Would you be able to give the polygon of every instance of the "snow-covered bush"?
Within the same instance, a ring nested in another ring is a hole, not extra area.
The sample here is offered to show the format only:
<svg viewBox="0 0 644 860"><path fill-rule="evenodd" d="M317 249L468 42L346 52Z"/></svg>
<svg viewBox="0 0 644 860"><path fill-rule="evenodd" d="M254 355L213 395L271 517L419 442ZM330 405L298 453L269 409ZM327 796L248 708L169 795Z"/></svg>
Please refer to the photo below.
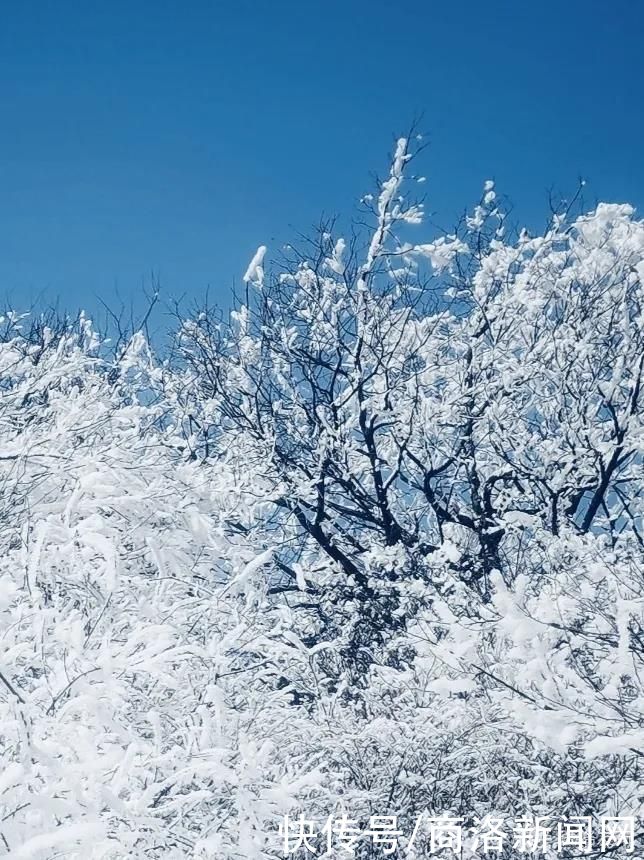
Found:
<svg viewBox="0 0 644 860"><path fill-rule="evenodd" d="M262 557L261 549L226 535L226 523L239 515L240 494L225 463L207 469L176 454L181 443L162 399L150 397L156 374L140 338L135 338L109 383L110 370L99 356L89 322L80 331L65 330L39 354L18 329L0 345L3 383L1 413L3 495L0 574L1 685L0 841L11 857L109 857L258 856L274 822L289 809L290 794L320 790L304 739L288 730L289 692L275 686L280 661L295 665L288 642L280 644L274 621L230 583L244 581Z"/></svg>
<svg viewBox="0 0 644 860"><path fill-rule="evenodd" d="M275 858L283 855L277 828L286 812L320 822L342 811L365 826L371 815L396 815L408 835L421 812L461 816L466 827L485 817L638 815L642 784L644 615L642 374L644 362L644 224L627 205L601 205L586 215L556 214L542 236L510 235L492 183L455 234L417 239L424 207L403 197L412 144L401 139L378 195L363 200L374 229L348 242L324 228L310 246L271 271L262 245L246 272L247 297L226 322L207 308L181 321L170 356L157 356L140 331L111 353L84 316L73 324L6 316L0 344L0 856L31 858ZM368 859L383 853L360 842L354 856Z"/></svg>

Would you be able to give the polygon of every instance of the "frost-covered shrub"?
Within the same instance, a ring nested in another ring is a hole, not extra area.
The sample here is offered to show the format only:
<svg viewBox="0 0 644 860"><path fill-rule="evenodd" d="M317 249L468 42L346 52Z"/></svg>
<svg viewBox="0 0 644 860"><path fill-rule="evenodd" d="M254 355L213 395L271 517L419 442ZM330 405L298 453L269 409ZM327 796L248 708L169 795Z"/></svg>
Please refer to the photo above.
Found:
<svg viewBox="0 0 644 860"><path fill-rule="evenodd" d="M6 316L0 344L0 855L28 858L274 858L284 855L276 830L286 812L318 821L344 812L364 825L372 815L396 814L407 835L421 812L461 815L466 827L485 817L638 815L642 783L643 717L642 417L644 225L629 206L602 204L586 215L554 216L543 236L510 235L492 183L486 183L481 201L455 234L417 240L423 205L403 198L411 144L397 144L389 176L365 205L374 227L361 244L322 231L311 247L271 273L262 246L247 270L248 298L225 323L206 308L180 323L170 358L157 356L140 331L111 353L84 316L73 324ZM356 857L380 856L361 842Z"/></svg>

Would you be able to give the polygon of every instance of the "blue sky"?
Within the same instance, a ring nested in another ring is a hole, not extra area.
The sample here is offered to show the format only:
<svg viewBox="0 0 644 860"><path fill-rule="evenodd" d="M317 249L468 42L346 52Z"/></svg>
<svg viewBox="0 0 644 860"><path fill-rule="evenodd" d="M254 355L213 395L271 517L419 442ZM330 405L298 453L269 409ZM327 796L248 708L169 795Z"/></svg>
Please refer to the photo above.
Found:
<svg viewBox="0 0 644 860"><path fill-rule="evenodd" d="M422 161L428 209L447 227L477 196L487 177L512 199L518 219L537 226L546 215L548 188L573 192L580 174L588 180L588 199L627 200L644 209L644 67L642 60L644 5L633 0L522 3L463 0L456 5L419 0L386 3L381 0L237 2L28 2L5 3L0 24L0 292L19 310L34 301L95 310L98 296L113 305L137 296L154 271L166 297L210 294L225 304L231 284L240 278L259 243L274 249L318 220L321 212L349 214L359 196L370 189L370 172L384 170L393 137L419 113L431 144Z"/></svg>

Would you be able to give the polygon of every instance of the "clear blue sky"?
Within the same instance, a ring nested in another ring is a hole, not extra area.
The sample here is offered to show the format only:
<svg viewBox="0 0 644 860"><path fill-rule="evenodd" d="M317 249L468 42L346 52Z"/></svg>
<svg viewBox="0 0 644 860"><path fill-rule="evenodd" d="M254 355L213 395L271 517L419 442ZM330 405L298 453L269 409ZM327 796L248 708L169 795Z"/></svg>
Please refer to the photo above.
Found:
<svg viewBox="0 0 644 860"><path fill-rule="evenodd" d="M239 280L259 243L274 247L314 223L322 212L349 214L358 196L369 190L370 172L384 170L393 135L419 113L432 144L423 157L428 207L446 224L478 195L483 181L490 177L514 201L517 215L530 224L541 223L550 187L573 192L580 174L588 179L588 197L632 202L644 209L644 5L636 0L544 0L534 3L463 0L455 5L427 0L336 0L193 2L80 2L5 2L0 23L0 292L19 309L35 300L96 308L96 294L113 304L115 285L124 298L137 294L152 270L159 275L165 295L199 296L207 287L224 302L233 279Z"/></svg>

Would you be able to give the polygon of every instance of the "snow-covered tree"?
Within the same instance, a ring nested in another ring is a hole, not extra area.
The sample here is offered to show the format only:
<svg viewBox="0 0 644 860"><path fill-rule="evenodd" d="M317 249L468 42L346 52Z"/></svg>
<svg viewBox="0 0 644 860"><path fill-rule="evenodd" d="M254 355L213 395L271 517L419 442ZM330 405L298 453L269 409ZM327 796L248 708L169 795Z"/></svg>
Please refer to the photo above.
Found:
<svg viewBox="0 0 644 860"><path fill-rule="evenodd" d="M276 557L274 590L291 604L308 643L333 641L321 660L326 692L354 702L363 719L381 712L382 685L374 679L383 670L396 690L414 690L416 708L454 706L447 726L413 735L420 746L429 744L429 758L463 730L471 765L479 778L462 783L460 765L443 777L453 804L500 801L484 771L492 763L501 785L534 776L528 797L542 809L586 810L636 806L642 746L642 428L641 382L644 359L644 225L627 205L601 204L588 214L555 213L543 235L509 234L492 182L486 182L480 202L454 234L416 240L423 205L403 197L404 176L413 156L409 140L398 141L389 176L366 204L373 217L373 232L346 241L324 226L309 247L289 255L269 277L259 264L249 266L247 297L226 325L204 311L181 330L178 343L185 371L195 387L195 408L212 410L201 426L209 457L242 443L245 462L268 483L265 499L272 505L271 525L287 537ZM408 728L416 722L398 698L388 702L388 718ZM522 755L502 754L509 736ZM567 794L571 770L584 775ZM613 753L610 766L596 758Z"/></svg>

